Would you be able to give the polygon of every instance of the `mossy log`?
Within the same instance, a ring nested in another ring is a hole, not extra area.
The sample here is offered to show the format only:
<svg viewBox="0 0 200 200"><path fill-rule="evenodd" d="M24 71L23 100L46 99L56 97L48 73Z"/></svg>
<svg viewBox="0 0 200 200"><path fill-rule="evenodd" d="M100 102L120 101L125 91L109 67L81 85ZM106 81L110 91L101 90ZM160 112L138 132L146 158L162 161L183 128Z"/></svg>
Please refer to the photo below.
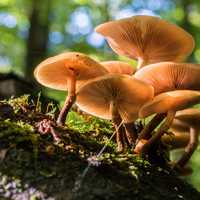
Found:
<svg viewBox="0 0 200 200"><path fill-rule="evenodd" d="M26 97L21 98L8 100L0 103L0 199L33 200L39 199L44 200L69 200L73 199L90 200L110 200L108 199L117 200L161 200L165 199L172 200L200 200L200 194L190 185L177 177L176 173L171 170L166 166L161 166L156 164L152 165L147 161L140 159L127 150L127 153L116 153L116 146L111 142L106 149L102 156L91 165L85 175L83 173L88 165L88 158L98 153L111 134L103 129L82 132L74 130L69 127L61 127L53 126L60 136L60 140L55 142L50 134L43 135L38 132L37 125L43 119L53 120L53 116L51 112L45 113L41 113L37 103L30 105Z"/></svg>

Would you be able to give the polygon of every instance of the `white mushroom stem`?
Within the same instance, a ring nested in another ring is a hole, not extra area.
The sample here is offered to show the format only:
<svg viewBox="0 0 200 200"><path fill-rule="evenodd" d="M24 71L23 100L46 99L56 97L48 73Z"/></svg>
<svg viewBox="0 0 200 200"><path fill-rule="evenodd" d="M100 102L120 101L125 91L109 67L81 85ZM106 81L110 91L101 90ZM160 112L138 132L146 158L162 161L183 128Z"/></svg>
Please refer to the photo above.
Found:
<svg viewBox="0 0 200 200"><path fill-rule="evenodd" d="M124 142L125 142L124 139L124 135L123 126L119 127L121 123L122 120L118 112L117 106L116 105L114 101L112 101L110 105L110 110L112 114L112 118L113 124L115 128L116 132L117 130L116 134L117 150L119 152L123 151L125 145Z"/></svg>
<svg viewBox="0 0 200 200"><path fill-rule="evenodd" d="M66 118L68 113L74 102L76 97L76 77L74 72L72 70L72 72L68 78L67 80L68 94L67 96L63 107L59 114L58 118L57 119L57 123L60 125L64 125L65 123Z"/></svg>
<svg viewBox="0 0 200 200"><path fill-rule="evenodd" d="M172 123L175 116L175 113L177 112L170 110L172 111L168 111L167 114L165 121L163 122L157 131L148 141L141 149L141 154L143 154L147 153L150 148L151 147L160 140L163 135L170 127Z"/></svg>
<svg viewBox="0 0 200 200"><path fill-rule="evenodd" d="M184 152L180 159L177 163L176 166L179 167L184 167L187 162L188 162L191 157L193 153L196 149L198 145L198 144L199 128L191 127L190 128L190 139L188 144L184 150Z"/></svg>
<svg viewBox="0 0 200 200"><path fill-rule="evenodd" d="M139 57L137 61L138 61L137 64L137 68L136 66L137 70L138 70L146 65L147 63L143 58Z"/></svg>

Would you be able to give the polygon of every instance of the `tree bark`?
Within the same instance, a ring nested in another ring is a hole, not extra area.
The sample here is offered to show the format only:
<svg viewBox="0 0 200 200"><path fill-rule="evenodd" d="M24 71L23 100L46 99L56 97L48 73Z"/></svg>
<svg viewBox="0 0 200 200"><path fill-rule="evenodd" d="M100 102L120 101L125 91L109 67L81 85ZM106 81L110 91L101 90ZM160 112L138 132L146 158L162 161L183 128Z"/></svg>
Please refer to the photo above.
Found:
<svg viewBox="0 0 200 200"><path fill-rule="evenodd" d="M32 10L29 18L30 24L29 33L27 41L27 51L26 60L25 73L25 77L30 80L34 79L33 78L33 71L36 65L44 59L46 55L47 51L48 38L49 30L49 17L51 4L51 0L43 0L41 1L37 0L33 0L32 5Z"/></svg>

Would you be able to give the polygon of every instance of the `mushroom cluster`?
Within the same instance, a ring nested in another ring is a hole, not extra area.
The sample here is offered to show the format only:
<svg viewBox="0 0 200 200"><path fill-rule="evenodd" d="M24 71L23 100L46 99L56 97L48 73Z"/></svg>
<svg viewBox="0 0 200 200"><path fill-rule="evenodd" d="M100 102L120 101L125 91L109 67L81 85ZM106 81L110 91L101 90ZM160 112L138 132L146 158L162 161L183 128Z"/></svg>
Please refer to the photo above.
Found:
<svg viewBox="0 0 200 200"><path fill-rule="evenodd" d="M122 151L127 147L132 147L135 154L148 156L151 152L151 149L158 144L169 145L171 149L178 148L184 148L184 152L181 158L175 164L175 168L184 168L198 144L199 123L200 111L191 107L200 102L200 64L183 63L192 52L194 45L193 37L183 29L158 17L137 15L136 16L104 23L98 26L95 30L104 36L110 46L118 55L122 55L138 61L136 71L130 64L120 61L110 61L98 62L83 53L75 52L67 52L47 59L38 65L35 70L34 75L38 82L45 86L56 89L67 91L68 94L64 105L57 119L57 124L64 125L67 114L74 102L81 110L95 116L112 121L116 131L117 150ZM137 119L153 116L151 120L139 132L135 125Z"/></svg>

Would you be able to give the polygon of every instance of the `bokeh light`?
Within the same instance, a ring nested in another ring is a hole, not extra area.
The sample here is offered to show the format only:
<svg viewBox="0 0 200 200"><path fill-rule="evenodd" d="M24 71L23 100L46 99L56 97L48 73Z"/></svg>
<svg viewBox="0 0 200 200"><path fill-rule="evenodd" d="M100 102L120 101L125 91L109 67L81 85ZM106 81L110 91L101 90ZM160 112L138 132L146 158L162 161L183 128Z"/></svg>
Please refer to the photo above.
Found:
<svg viewBox="0 0 200 200"><path fill-rule="evenodd" d="M102 47L105 41L104 37L99 34L95 32L93 32L87 36L87 39L86 39L89 44L97 48L101 47L101 45Z"/></svg>
<svg viewBox="0 0 200 200"><path fill-rule="evenodd" d="M13 28L16 27L17 23L17 22L16 18L12 15L8 13L4 12L0 12L0 25L1 25L5 26L9 28Z"/></svg>

